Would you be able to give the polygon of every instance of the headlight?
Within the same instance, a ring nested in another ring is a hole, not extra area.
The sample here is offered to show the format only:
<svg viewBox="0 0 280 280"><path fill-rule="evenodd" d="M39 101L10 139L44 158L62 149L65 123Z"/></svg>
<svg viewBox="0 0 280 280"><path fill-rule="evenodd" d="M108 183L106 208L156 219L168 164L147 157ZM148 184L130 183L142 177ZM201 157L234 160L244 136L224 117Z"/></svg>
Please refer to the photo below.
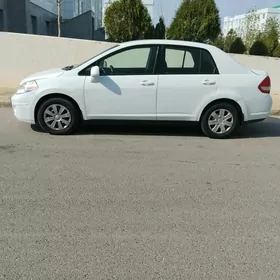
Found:
<svg viewBox="0 0 280 280"><path fill-rule="evenodd" d="M35 82L37 81L30 81L26 82L21 85L20 86L17 91L17 94L21 94L23 93L30 92L37 89L38 87L37 83Z"/></svg>

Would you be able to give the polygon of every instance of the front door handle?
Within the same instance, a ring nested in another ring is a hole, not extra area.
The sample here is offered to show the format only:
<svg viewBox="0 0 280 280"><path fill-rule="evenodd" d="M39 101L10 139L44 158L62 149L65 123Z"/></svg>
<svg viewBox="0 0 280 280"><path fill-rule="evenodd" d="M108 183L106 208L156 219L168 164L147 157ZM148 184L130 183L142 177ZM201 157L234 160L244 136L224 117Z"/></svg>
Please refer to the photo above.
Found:
<svg viewBox="0 0 280 280"><path fill-rule="evenodd" d="M154 82L145 80L141 82L141 85L144 86L153 86L154 84Z"/></svg>
<svg viewBox="0 0 280 280"><path fill-rule="evenodd" d="M217 83L215 81L205 80L201 83L204 85L214 85Z"/></svg>

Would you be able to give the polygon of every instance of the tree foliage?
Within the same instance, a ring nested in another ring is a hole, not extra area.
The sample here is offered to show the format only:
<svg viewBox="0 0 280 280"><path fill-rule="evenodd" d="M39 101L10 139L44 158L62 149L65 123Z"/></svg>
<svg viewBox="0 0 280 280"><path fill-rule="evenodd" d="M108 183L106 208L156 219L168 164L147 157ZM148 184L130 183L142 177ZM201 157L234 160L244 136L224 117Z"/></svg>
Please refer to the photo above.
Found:
<svg viewBox="0 0 280 280"><path fill-rule="evenodd" d="M152 21L147 8L143 5L142 0L116 0L108 6L105 12L104 23L106 32L111 40L109 41L118 42L122 42L141 39L144 39L147 34L149 33L149 29L151 29Z"/></svg>
<svg viewBox="0 0 280 280"><path fill-rule="evenodd" d="M253 44L258 38L260 33L259 26L260 20L259 16L255 10L250 10L246 15L242 23L238 33L240 33L243 40L247 49L250 49Z"/></svg>
<svg viewBox="0 0 280 280"><path fill-rule="evenodd" d="M225 51L225 39L223 35L224 34L219 34L217 38L213 41L212 40L212 45L213 45L222 50Z"/></svg>
<svg viewBox="0 0 280 280"><path fill-rule="evenodd" d="M278 43L280 32L279 33L280 27L279 21L276 17L272 17L267 20L262 34L261 35L261 39L263 43L267 46L268 50L268 54L269 56L273 56L273 53L276 48L278 45Z"/></svg>
<svg viewBox="0 0 280 280"><path fill-rule="evenodd" d="M230 52L230 48L232 44L238 37L236 32L232 29L231 29L226 36L224 40L224 51L226 52Z"/></svg>
<svg viewBox="0 0 280 280"><path fill-rule="evenodd" d="M246 48L241 38L239 37L237 37L232 43L229 48L229 52L231 53L240 54L244 54L246 50Z"/></svg>
<svg viewBox="0 0 280 280"><path fill-rule="evenodd" d="M172 39L192 41L199 42L206 42L213 41L217 38L221 31L219 11L214 0L183 0L168 30L168 39Z"/></svg>
<svg viewBox="0 0 280 280"><path fill-rule="evenodd" d="M249 51L250 56L251 55L264 56L268 56L268 50L267 46L263 43L264 42L260 40L256 40L253 44Z"/></svg>
<svg viewBox="0 0 280 280"><path fill-rule="evenodd" d="M156 33L154 25L151 23L146 31L144 35L144 39L155 39Z"/></svg>
<svg viewBox="0 0 280 280"><path fill-rule="evenodd" d="M158 39L165 39L166 28L165 23L163 17L160 17L158 22L155 28L155 38Z"/></svg>

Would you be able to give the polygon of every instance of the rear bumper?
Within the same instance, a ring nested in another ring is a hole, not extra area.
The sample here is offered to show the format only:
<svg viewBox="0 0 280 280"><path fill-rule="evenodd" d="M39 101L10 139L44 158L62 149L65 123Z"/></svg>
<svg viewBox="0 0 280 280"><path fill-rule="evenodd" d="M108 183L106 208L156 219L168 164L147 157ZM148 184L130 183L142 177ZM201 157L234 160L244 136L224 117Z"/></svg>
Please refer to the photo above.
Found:
<svg viewBox="0 0 280 280"><path fill-rule="evenodd" d="M264 119L257 119L244 122L244 124L249 124L263 121L267 118L262 118Z"/></svg>
<svg viewBox="0 0 280 280"><path fill-rule="evenodd" d="M246 121L244 122L255 122L263 120L267 118L271 114L272 104L273 103L271 95L267 94L263 94L260 101L259 99L257 105L253 106L250 106L250 109L252 110L248 110L248 116Z"/></svg>

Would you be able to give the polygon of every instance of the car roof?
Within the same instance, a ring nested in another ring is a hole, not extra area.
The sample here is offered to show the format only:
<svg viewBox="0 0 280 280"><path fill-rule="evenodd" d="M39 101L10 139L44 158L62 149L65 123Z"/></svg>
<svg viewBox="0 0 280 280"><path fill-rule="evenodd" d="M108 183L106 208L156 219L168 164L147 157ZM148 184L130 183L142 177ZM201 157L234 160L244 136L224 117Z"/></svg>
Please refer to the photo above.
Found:
<svg viewBox="0 0 280 280"><path fill-rule="evenodd" d="M172 45L183 46L196 47L210 50L216 47L213 46L208 44L193 42L189 41L175 40L155 39L150 39L148 40L140 40L130 41L119 44L120 46L124 47L128 46L141 45L158 44L163 45Z"/></svg>
<svg viewBox="0 0 280 280"><path fill-rule="evenodd" d="M184 46L197 48L204 49L210 52L216 63L220 73L223 74L247 74L249 70L245 67L239 63L233 58L229 55L220 49L212 45L208 44L188 41L178 40L153 39L147 40L137 40L125 42L119 44L119 48L141 45L151 45L155 44L162 45L167 45Z"/></svg>
<svg viewBox="0 0 280 280"><path fill-rule="evenodd" d="M88 66L94 62L94 61L99 59L103 56L107 56L116 51L119 51L125 48L130 47L141 45L167 45L184 46L197 48L204 49L210 52L218 68L220 74L247 74L252 71L247 68L238 62L231 56L220 49L212 45L208 44L187 41L177 40L153 39L147 40L137 40L125 42L117 44L113 48L111 47L98 55L95 56L86 62L79 66L81 69ZM80 69L77 70L80 71Z"/></svg>

